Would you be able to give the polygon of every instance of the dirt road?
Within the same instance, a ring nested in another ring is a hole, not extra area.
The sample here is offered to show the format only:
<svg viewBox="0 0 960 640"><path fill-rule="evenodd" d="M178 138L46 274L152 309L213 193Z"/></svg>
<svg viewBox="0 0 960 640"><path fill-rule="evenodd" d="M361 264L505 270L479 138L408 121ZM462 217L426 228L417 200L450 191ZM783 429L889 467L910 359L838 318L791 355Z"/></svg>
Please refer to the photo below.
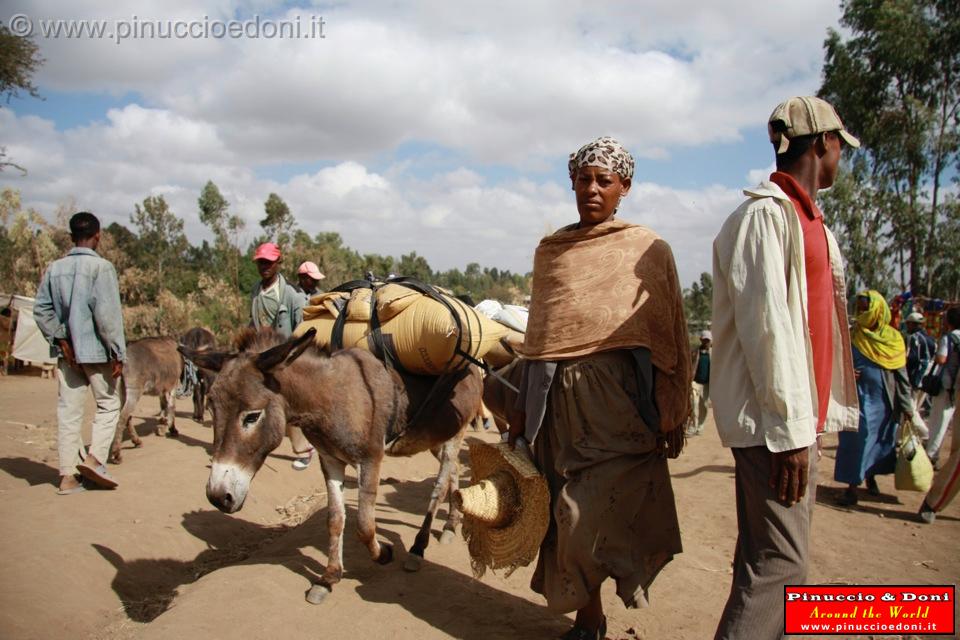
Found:
<svg viewBox="0 0 960 640"><path fill-rule="evenodd" d="M93 491L66 497L56 496L56 382L22 374L0 378L0 638L25 639L284 638L307 639L553 638L569 628L570 619L548 612L528 586L532 566L506 578L489 574L474 581L463 541L441 547L434 537L422 572L408 575L401 567L406 548L411 545L429 496L435 462L428 454L386 462L377 511L379 535L394 544L400 561L384 567L373 564L355 537L356 485L348 482L345 577L325 604L314 607L303 600L311 579L322 573L327 539L322 475L316 464L304 472L293 471L287 442L271 457L256 478L243 511L231 517L214 510L204 498L212 430L191 421L187 399L178 404L179 441L151 435L159 405L156 398L144 398L134 416L145 446L124 451L124 463L111 469L122 485L115 492ZM625 610L609 584L603 593L611 638L711 638L727 594L736 532L732 459L708 423L706 435L692 439L683 455L671 464L685 548L653 584L649 610ZM894 492L892 476L879 478L883 495L846 510L832 504L840 489L831 479L836 440L832 438L820 466L811 583L950 584L960 578L960 504L954 504L929 527L914 520L922 495ZM494 441L494 434L479 433L472 436Z"/></svg>

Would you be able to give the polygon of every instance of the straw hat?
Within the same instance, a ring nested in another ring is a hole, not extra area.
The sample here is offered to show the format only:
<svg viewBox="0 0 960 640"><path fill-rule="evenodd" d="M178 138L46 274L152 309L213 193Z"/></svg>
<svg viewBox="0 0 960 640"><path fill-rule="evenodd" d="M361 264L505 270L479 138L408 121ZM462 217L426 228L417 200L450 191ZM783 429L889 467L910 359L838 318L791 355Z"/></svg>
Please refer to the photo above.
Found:
<svg viewBox="0 0 960 640"><path fill-rule="evenodd" d="M507 443L490 444L477 440L470 442L471 465L474 484L455 493L454 504L464 513L463 536L467 540L473 571L476 577L482 576L487 567L493 569L506 568L507 577L518 567L527 565L537 557L540 545L547 531L550 517L550 495L546 481L528 457L520 448L513 451Z"/></svg>

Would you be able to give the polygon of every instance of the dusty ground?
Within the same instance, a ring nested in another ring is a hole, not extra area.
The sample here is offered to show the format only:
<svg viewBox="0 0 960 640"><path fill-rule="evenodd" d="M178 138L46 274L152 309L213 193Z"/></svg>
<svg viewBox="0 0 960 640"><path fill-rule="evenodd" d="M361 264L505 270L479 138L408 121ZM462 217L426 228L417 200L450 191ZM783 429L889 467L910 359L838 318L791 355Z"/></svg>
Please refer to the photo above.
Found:
<svg viewBox="0 0 960 640"><path fill-rule="evenodd" d="M311 606L302 597L325 563L325 498L320 468L292 471L286 442L259 472L243 510L233 517L219 513L204 498L211 430L190 420L187 401L178 404L179 441L151 435L159 405L156 398L145 398L134 416L144 438L143 448L125 451L125 463L111 469L122 485L115 492L93 491L66 497L56 496L56 382L20 374L0 380L0 639L257 638L392 638L552 638L566 630L571 622L547 611L528 585L531 568L520 570L508 579L488 573L481 582L472 578L463 541L441 547L434 539L420 574L405 574L399 561L385 567L373 564L355 538L349 535L345 546L346 577L323 606ZM651 609L628 612L609 587L603 591L611 638L711 638L727 594L736 531L732 459L708 423L707 435L694 439L672 468L685 549L664 571L651 589ZM821 464L811 580L818 583L955 584L960 576L960 504L954 504L931 526L917 524L913 517L923 496L894 492L892 476L879 479L883 495L850 510L832 506L839 489L831 479L836 441L832 439ZM428 453L412 458L387 461L378 504L378 529L381 537L394 543L400 559L412 542L428 497L435 463ZM355 531L356 484L347 486L348 531ZM474 435L493 441L490 433Z"/></svg>

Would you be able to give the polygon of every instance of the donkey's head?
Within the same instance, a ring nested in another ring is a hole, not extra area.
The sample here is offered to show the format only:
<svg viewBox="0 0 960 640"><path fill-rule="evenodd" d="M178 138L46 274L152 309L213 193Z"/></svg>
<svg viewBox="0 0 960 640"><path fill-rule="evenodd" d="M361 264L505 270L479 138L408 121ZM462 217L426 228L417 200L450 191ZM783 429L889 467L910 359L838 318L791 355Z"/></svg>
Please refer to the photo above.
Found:
<svg viewBox="0 0 960 640"><path fill-rule="evenodd" d="M190 349L181 345L180 351L199 367L219 372L209 394L214 420L214 455L206 491L209 501L220 510L229 513L239 511L245 500L251 481L269 453L282 443L286 425L286 405L276 376L313 344L315 330L311 329L302 336L277 344L281 339L272 331L249 334L241 340L241 352L222 352Z"/></svg>

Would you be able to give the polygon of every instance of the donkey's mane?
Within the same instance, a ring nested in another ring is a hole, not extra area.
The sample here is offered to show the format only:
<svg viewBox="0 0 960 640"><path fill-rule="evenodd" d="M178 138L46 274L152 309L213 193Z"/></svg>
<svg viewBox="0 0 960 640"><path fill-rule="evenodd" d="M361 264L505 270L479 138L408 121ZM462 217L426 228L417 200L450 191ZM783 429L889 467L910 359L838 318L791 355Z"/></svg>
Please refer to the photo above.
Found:
<svg viewBox="0 0 960 640"><path fill-rule="evenodd" d="M235 348L240 352L261 353L273 347L284 343L285 339L275 330L271 327L262 327L258 329L251 327L245 327L236 334L233 341ZM327 353L314 344L305 352L326 359Z"/></svg>
<svg viewBox="0 0 960 640"><path fill-rule="evenodd" d="M278 345L285 341L280 334L271 327L260 327L259 329L251 327L246 327L238 332L235 336L233 342L238 351L243 352L248 351L261 352Z"/></svg>

